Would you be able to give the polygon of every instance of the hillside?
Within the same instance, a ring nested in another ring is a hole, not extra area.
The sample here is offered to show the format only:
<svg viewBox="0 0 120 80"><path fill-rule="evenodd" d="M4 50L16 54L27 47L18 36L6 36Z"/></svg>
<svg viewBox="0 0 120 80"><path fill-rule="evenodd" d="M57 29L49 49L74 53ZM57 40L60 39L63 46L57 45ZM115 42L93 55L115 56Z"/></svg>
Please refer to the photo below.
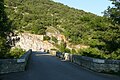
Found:
<svg viewBox="0 0 120 80"><path fill-rule="evenodd" d="M103 17L97 16L91 13L88 13L82 10L78 10L73 8L71 8L62 4L54 2L50 0L4 0L5 11L8 17L11 21L12 23L11 25L14 30L18 30L20 32L28 32L34 34L45 35L49 27L53 27L60 31L61 34L65 35L66 39L71 43L76 44L81 44L90 46L91 47L86 50L80 50L81 55L96 57L103 58L107 58L120 59L120 55L119 57L120 51L120 35L119 37L120 31L120 25L113 25L107 18Z"/></svg>
<svg viewBox="0 0 120 80"><path fill-rule="evenodd" d="M106 30L108 26L111 26L111 24L107 23L106 22L104 19L93 14L87 13L81 10L77 10L72 8L70 8L61 4L53 2L49 0L37 0L33 1L29 0L5 0L6 5L6 11L7 15L9 15L10 20L13 21L12 25L13 25L15 29L17 29L21 31L28 31L35 34L45 34L45 29L51 26L52 26L56 28L66 35L67 37L71 39L72 42L77 43L83 42L84 43L82 39L81 41L81 37L85 39L85 38L87 39L93 35L96 34L96 31L94 34L91 32L98 30ZM89 43L88 41L87 43ZM104 26L106 27L103 27ZM89 36L86 36L87 35ZM85 42L86 44L86 41Z"/></svg>

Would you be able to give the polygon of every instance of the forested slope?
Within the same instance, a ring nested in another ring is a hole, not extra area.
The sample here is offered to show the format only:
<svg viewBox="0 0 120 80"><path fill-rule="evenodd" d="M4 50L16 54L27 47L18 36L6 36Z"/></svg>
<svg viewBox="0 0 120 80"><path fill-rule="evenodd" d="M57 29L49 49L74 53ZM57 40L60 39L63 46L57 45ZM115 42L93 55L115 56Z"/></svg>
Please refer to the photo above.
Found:
<svg viewBox="0 0 120 80"><path fill-rule="evenodd" d="M112 24L110 20L108 18L97 16L91 13L84 12L83 10L79 10L72 8L69 7L59 3L54 2L50 0L4 0L5 6L5 11L8 17L12 22L12 24L11 26L15 29L13 30L17 30L21 32L27 32L25 31L35 34L44 34L46 33L46 29L51 26L56 28L57 29L63 34L66 36L69 41L75 44L79 44L88 45L91 47L89 48L84 50L80 50L81 55L90 56L94 57L105 58L120 59L120 35L120 25L118 24Z"/></svg>

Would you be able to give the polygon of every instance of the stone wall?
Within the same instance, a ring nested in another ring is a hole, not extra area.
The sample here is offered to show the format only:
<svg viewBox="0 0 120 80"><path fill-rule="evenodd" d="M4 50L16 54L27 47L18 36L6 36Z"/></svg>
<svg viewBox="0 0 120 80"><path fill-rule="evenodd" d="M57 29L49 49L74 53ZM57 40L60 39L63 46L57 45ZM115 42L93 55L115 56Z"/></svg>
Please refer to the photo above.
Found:
<svg viewBox="0 0 120 80"><path fill-rule="evenodd" d="M119 72L120 74L120 60L115 60L101 59L93 58L84 56L76 55L68 54L68 52L66 56L65 54L67 53L61 54L60 55L57 51L56 56L62 59L64 59L68 61L70 61L84 67L85 68L90 69L97 72L101 72L112 73L118 73Z"/></svg>
<svg viewBox="0 0 120 80"><path fill-rule="evenodd" d="M22 56L18 59L0 59L0 74L8 73L13 72L15 72L24 71L26 67L29 57L32 52L32 50L27 51L23 56Z"/></svg>
<svg viewBox="0 0 120 80"><path fill-rule="evenodd" d="M50 50L51 48L55 48L54 47L51 43L47 41L43 41L43 35L38 35L27 33L21 33L21 35L20 33L18 37L20 38L20 41L15 44L16 47L19 47L27 51L27 50L32 49L34 51L38 51L42 48L46 50Z"/></svg>
<svg viewBox="0 0 120 80"><path fill-rule="evenodd" d="M120 60L112 60L102 59L98 59L89 57L74 55L72 55L72 60L71 61L75 63L79 64L79 65L92 70L94 71L101 72L109 72L107 73L113 72L111 73L116 72L120 72Z"/></svg>

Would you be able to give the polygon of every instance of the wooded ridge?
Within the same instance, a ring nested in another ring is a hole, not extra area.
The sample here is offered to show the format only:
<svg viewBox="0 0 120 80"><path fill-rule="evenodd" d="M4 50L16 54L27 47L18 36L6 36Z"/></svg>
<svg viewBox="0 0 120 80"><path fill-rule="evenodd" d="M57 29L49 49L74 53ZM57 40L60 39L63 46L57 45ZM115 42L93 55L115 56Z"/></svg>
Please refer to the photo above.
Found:
<svg viewBox="0 0 120 80"><path fill-rule="evenodd" d="M72 8L69 7L60 3L53 2L52 0L4 0L4 6L2 6L0 10L5 12L3 13L2 15L0 12L0 19L2 19L3 18L3 14L8 17L10 25L9 24L7 24L8 28L11 26L13 31L16 30L20 32L28 32L34 34L36 34L45 35L46 33L47 28L51 27L51 26L55 28L60 31L61 34L64 34L68 41L74 44L79 44L88 45L91 47L90 48L79 50L79 54L81 55L94 57L110 59L120 59L120 26L118 22L120 21L118 21L115 23L113 23L111 19L104 16L105 17L98 16L94 14L85 12L85 11ZM5 8L3 10L2 7L3 7ZM0 25L3 26L5 25Z"/></svg>

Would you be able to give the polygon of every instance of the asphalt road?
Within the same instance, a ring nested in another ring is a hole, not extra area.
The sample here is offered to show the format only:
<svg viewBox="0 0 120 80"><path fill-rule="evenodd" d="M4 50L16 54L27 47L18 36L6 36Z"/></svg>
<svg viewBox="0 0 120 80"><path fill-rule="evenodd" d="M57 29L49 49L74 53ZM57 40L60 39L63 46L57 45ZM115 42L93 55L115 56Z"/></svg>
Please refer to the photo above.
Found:
<svg viewBox="0 0 120 80"><path fill-rule="evenodd" d="M26 71L22 72L6 74L5 75L1 75L1 80L120 80L120 77L119 76L106 74L101 73L93 72L89 70L87 70L83 68L78 65L68 62L63 61L46 53L37 52L33 52L33 53L30 58L28 66Z"/></svg>

